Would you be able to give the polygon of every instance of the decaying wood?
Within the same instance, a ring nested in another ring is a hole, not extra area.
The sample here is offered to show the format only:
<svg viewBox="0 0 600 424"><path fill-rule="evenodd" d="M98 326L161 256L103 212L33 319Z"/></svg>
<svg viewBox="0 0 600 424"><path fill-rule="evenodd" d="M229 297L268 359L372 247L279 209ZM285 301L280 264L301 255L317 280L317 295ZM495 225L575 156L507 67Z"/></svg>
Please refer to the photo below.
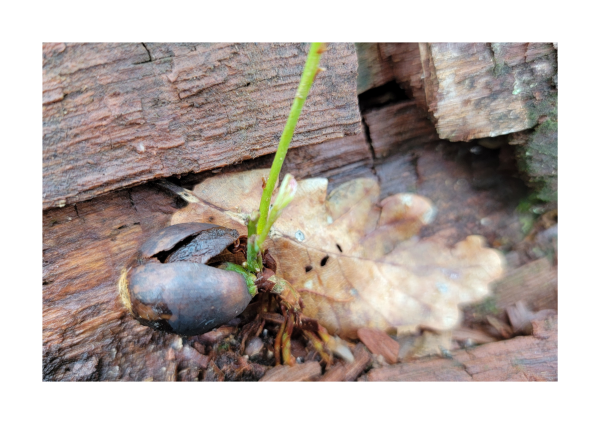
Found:
<svg viewBox="0 0 600 424"><path fill-rule="evenodd" d="M363 80L373 86L389 80L390 67L396 82L434 123L439 137L453 141L465 141L511 134L511 144L515 144L519 170L538 199L548 203L547 211L557 206L558 157L557 70L557 43L381 43L360 46L364 54L359 54L359 75L364 73Z"/></svg>
<svg viewBox="0 0 600 424"><path fill-rule="evenodd" d="M158 177L184 174L178 182L188 188L214 172L227 172L270 166L278 137L285 120L306 52L303 46L283 45L263 64L264 46L243 46L245 53L231 54L231 46L171 45L145 45L125 44L110 46L73 46L57 44L44 46L44 175L43 256L43 375L46 380L171 380L224 379L224 374L205 352L203 343L211 344L211 340L188 340L150 330L128 317L118 299L116 284L119 269L151 233L164 227L183 202L150 182L126 190L110 191ZM382 197L409 190L430 197L440 212L425 237L444 231L450 243L472 233L483 234L492 246L506 248L522 238L518 217L512 212L524 189L502 158L514 147L502 144L499 155L488 150L475 154L469 145L430 139L434 125L417 137L406 136L416 129L402 126L412 123L427 124L414 108L420 107L419 90L424 98L421 75L413 73L417 62L399 60L402 47L414 57L416 45L402 45L386 57L388 45L380 45L381 60L391 59L395 78L403 88L409 87L415 100L412 104L392 105L366 112L375 159L371 155L365 135L357 132L360 125L353 85L356 69L350 46L332 45L334 60L311 92L283 170L298 177L329 176L330 189L349 179L368 176L381 179ZM555 375L556 362L531 356L548 325L535 321L532 326L538 335L501 342L506 349L521 349L525 372L497 377L537 379ZM472 377L443 358L411 364L432 370L439 365L442 374L467 379L494 378L473 367ZM359 343L354 351L355 359L368 359L333 369L341 380L355 380L371 360L371 354ZM534 287L524 284L535 311L556 302L556 285L537 300ZM542 55L544 48L533 61L506 60L511 70L543 65L552 54ZM551 368L547 376L528 372L536 364ZM271 100L272 121L266 122L264 107ZM508 288L501 297L513 301L518 292ZM341 84L344 88L331 99L327 96ZM502 359L500 351L481 351ZM67 207L50 208L64 199ZM178 68L180 72L173 82L169 79ZM538 274L552 275L545 267ZM432 374L414 374L421 379ZM232 163L257 156L239 164ZM97 79L88 81L90 73Z"/></svg>
<svg viewBox="0 0 600 424"><path fill-rule="evenodd" d="M428 108L423 85L423 75L419 43L382 43L378 45L381 53L382 60L387 61L390 65L396 81L409 95L414 100L421 110L428 111Z"/></svg>
<svg viewBox="0 0 600 424"><path fill-rule="evenodd" d="M357 94L360 94L370 89L381 86L393 80L394 76L389 62L383 58L380 49L382 44L372 43L355 43L358 60L360 65L359 67L357 81Z"/></svg>
<svg viewBox="0 0 600 424"><path fill-rule="evenodd" d="M303 364L299 364L292 367L287 365L278 365L267 371L260 381L264 382L285 381L291 382L298 381L313 381L321 375L321 367L318 362L308 362Z"/></svg>
<svg viewBox="0 0 600 424"><path fill-rule="evenodd" d="M379 67L370 66L373 72L379 71L381 76L371 76L371 80L386 79L389 72L384 65L391 66L396 82L407 91L421 109L430 113L440 137L453 141L463 141L512 133L534 127L538 122L538 118L545 115L545 100L554 94L557 86L557 59L556 50L552 43L384 43L379 45L381 56Z"/></svg>
<svg viewBox="0 0 600 424"><path fill-rule="evenodd" d="M117 191L77 204L43 211L43 375L46 380L174 380L188 376L178 376L177 371L180 361L175 353L182 349L180 337L157 332L141 325L130 317L118 299L117 282L120 270L149 236L167 225L172 214L183 205L182 201L156 185L149 183L130 189ZM359 172L370 172L371 157L363 137L355 136L291 150L285 167L304 176L328 175L341 182ZM231 327L222 327L191 342L195 347L214 344L231 334ZM250 167L269 167L272 154L257 160L227 167L220 172L232 172ZM188 367L202 369L207 367L206 358L201 358L196 365ZM215 175L210 172L198 175Z"/></svg>
<svg viewBox="0 0 600 424"><path fill-rule="evenodd" d="M366 375L366 381L558 381L558 375L558 322L557 315L544 320L534 321L534 332L532 336L517 337L513 339L487 344L470 349L452 353L452 359L425 359L372 370Z"/></svg>
<svg viewBox="0 0 600 424"><path fill-rule="evenodd" d="M372 356L367 349L362 343L358 343L353 350L354 362L335 365L324 374L318 381L355 381L358 377L362 373L372 360Z"/></svg>
<svg viewBox="0 0 600 424"><path fill-rule="evenodd" d="M439 140L435 128L427 118L426 114L418 108L415 101L408 101L395 104L366 112L364 115L366 125L368 126L374 152L376 158L381 158L387 156L394 150L402 147L402 145L417 140L421 143L425 143L429 141Z"/></svg>
<svg viewBox="0 0 600 424"><path fill-rule="evenodd" d="M380 330L372 328L362 328L358 330L358 337L374 355L382 355L388 364L394 364L397 362L400 349L400 344L386 333Z"/></svg>
<svg viewBox="0 0 600 424"><path fill-rule="evenodd" d="M496 247L511 246L519 242L523 236L518 216L513 211L526 193L526 188L522 181L515 177L516 167L513 157L513 146L509 146L507 137L494 140L499 143L492 148L464 143L452 143L438 138L433 124L426 119L414 101L404 101L364 112L366 127L373 147L375 171L381 182L381 198L400 192L414 192L429 198L440 212L424 235L432 235L443 230L451 232L449 242L455 242L469 234L483 234L490 244Z"/></svg>
<svg viewBox="0 0 600 424"><path fill-rule="evenodd" d="M192 44L188 43L68 44L59 43L43 45L43 208L76 203L119 188L129 187L159 177L211 169L274 152L291 106L306 57L308 44ZM320 63L326 70L316 79L297 126L291 147L318 143L360 133L360 118L356 95L357 61L353 43L330 44Z"/></svg>
<svg viewBox="0 0 600 424"><path fill-rule="evenodd" d="M530 43L433 43L420 45L424 77L424 85L427 103L436 121L436 128L441 138L457 141L462 141L511 133L534 127L539 117L536 108L554 89L554 79L557 69L556 52L552 44Z"/></svg>
<svg viewBox="0 0 600 424"><path fill-rule="evenodd" d="M514 270L509 273L499 281L494 289L494 300L498 309L504 309L519 302L524 302L535 311L558 308L558 281L557 268L550 263L547 258L543 258L529 263Z"/></svg>

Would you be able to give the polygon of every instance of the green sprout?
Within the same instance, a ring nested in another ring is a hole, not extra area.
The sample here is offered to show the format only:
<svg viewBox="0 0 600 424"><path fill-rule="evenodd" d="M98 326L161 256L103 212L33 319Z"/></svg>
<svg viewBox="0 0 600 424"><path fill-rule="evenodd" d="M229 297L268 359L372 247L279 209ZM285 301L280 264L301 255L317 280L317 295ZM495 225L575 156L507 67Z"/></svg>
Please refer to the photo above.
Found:
<svg viewBox="0 0 600 424"><path fill-rule="evenodd" d="M318 72L324 70L318 66L320 58L325 49L324 43L312 43L308 55L298 88L285 126L281 136L276 154L271 167L268 179L264 188L260 203L259 211L254 211L248 219L248 236L246 269L253 273L262 271L262 246L266 239L272 226L282 213L284 208L291 202L296 192L297 182L290 174L286 175L281 183L278 195L271 208L272 196L299 117L309 91Z"/></svg>

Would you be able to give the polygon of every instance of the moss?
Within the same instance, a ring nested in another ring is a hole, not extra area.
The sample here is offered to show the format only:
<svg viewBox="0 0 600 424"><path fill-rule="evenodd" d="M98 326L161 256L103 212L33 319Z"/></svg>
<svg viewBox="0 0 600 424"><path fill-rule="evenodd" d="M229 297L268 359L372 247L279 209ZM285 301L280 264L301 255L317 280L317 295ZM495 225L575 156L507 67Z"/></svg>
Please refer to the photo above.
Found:
<svg viewBox="0 0 600 424"><path fill-rule="evenodd" d="M558 121L558 94L555 90L550 92L544 93L543 97L539 100L532 99L526 103L530 120L537 121L541 117L546 117L555 121Z"/></svg>
<svg viewBox="0 0 600 424"><path fill-rule="evenodd" d="M521 230L524 236L526 236L531 230L532 229L535 222L535 219L533 215L525 215L519 217L519 221L521 225Z"/></svg>
<svg viewBox="0 0 600 424"><path fill-rule="evenodd" d="M217 347L217 351L220 352L226 351L229 350L230 346L231 345L227 342L223 342Z"/></svg>
<svg viewBox="0 0 600 424"><path fill-rule="evenodd" d="M488 315L494 315L498 314L503 311L497 306L496 296L490 296L485 299L481 302L477 304L471 306L470 308L472 312L475 316L484 317Z"/></svg>
<svg viewBox="0 0 600 424"><path fill-rule="evenodd" d="M558 186L558 93L554 91L546 94L539 100L532 100L527 103L529 119L541 122L531 130L520 135L524 141L517 146L515 150L519 170L524 174L526 183L533 189L533 196L535 200L550 204L552 208L557 203L558 195L557 191Z"/></svg>

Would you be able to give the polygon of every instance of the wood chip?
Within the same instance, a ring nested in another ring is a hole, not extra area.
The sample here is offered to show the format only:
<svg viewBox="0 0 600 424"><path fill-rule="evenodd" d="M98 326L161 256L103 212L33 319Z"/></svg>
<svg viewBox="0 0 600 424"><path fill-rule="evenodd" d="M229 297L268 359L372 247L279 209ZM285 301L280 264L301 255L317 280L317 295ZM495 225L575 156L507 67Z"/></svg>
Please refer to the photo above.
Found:
<svg viewBox="0 0 600 424"><path fill-rule="evenodd" d="M286 381L290 382L301 381L312 381L321 375L321 367L318 362L307 362L307 363L295 365L296 366L279 365L267 371L263 377L258 381Z"/></svg>
<svg viewBox="0 0 600 424"><path fill-rule="evenodd" d="M512 329L509 325L490 315L486 316L488 321L492 328L496 330L501 337L506 338L510 338L513 333Z"/></svg>
<svg viewBox="0 0 600 424"><path fill-rule="evenodd" d="M493 342L498 341L495 338L480 330L462 327L463 328L456 329L452 331L452 339L458 341L465 342L469 340L476 344L481 344Z"/></svg>
<svg viewBox="0 0 600 424"><path fill-rule="evenodd" d="M322 376L318 381L355 381L358 377L372 360L372 356L364 344L358 343L353 350L354 362L350 363L340 364L335 365Z"/></svg>
<svg viewBox="0 0 600 424"><path fill-rule="evenodd" d="M198 341L203 344L208 345L213 345L219 342L228 336L234 333L236 329L235 327L227 326L222 326L198 337Z"/></svg>
<svg viewBox="0 0 600 424"><path fill-rule="evenodd" d="M534 317L534 314L521 299L516 304L508 306L506 309L506 313L513 328L513 332L516 334L525 334L529 335L532 334L532 327L531 322Z"/></svg>
<svg viewBox="0 0 600 424"><path fill-rule="evenodd" d="M345 381L346 370L344 364L338 363L329 369L318 381L323 381L327 382L336 381L336 382Z"/></svg>
<svg viewBox="0 0 600 424"><path fill-rule="evenodd" d="M214 362L215 361L210 361L206 370L204 373L204 376L203 381L224 381L225 377L223 373Z"/></svg>
<svg viewBox="0 0 600 424"><path fill-rule="evenodd" d="M358 330L358 337L374 355L382 355L389 364L396 364L400 348L399 343L394 340L385 332L377 329L367 328L362 328Z"/></svg>
<svg viewBox="0 0 600 424"><path fill-rule="evenodd" d="M558 352L557 315L546 319L533 321L534 335L517 337L512 339L490 343L470 349L453 352L453 359L423 359L408 363L394 365L371 370L366 376L367 381L556 381L558 377L558 363L557 358Z"/></svg>

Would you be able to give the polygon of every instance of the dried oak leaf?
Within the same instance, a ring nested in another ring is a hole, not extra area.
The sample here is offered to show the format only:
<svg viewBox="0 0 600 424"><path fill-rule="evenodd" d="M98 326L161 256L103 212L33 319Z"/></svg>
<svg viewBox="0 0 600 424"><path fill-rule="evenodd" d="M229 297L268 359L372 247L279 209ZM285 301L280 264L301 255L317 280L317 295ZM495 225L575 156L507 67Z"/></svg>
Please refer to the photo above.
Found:
<svg viewBox="0 0 600 424"><path fill-rule="evenodd" d="M378 202L380 190L377 182L369 179L355 179L340 186L327 195L327 180L322 177L300 181L295 199L284 212L272 230L267 247L278 262L277 272L300 292L305 304L304 314L316 319L332 333L355 339L357 330L362 327L376 328L389 332L399 329L424 327L439 331L452 329L460 323L459 305L480 300L488 294L490 283L499 278L503 271L503 258L498 251L485 247L483 237L471 236L451 247L445 246L441 238L419 239L417 235L422 227L431 221L436 213L429 199L413 194L396 194ZM193 189L202 202L187 205L172 217L172 224L195 221L207 222L235 229L241 234L247 234L243 219L258 206L262 191L262 179L268 175L268 170L255 170L241 173L220 175L206 180Z"/></svg>

